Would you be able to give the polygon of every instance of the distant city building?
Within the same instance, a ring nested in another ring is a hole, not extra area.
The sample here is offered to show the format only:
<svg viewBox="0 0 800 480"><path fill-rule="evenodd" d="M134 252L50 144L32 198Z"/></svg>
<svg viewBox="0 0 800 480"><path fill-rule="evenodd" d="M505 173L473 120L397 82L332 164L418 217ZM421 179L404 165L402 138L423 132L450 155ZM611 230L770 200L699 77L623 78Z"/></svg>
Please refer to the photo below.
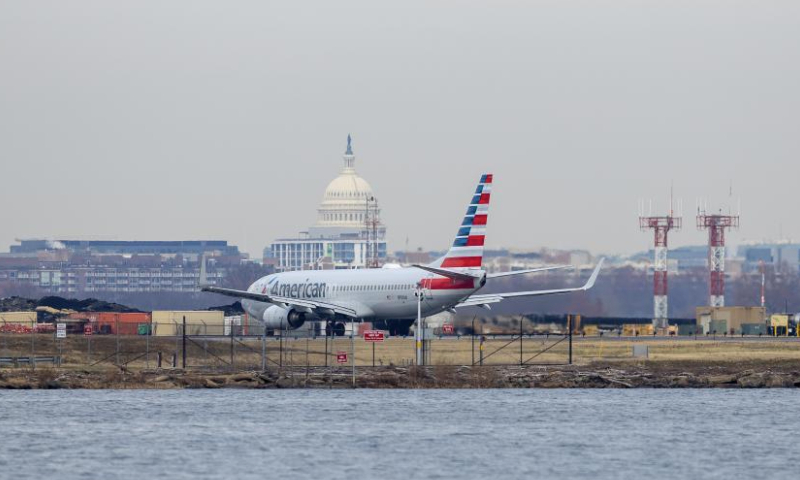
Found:
<svg viewBox="0 0 800 480"><path fill-rule="evenodd" d="M197 256L206 253L213 253L224 256L239 256L240 252L236 246L228 245L227 241L127 241L105 240L55 240L29 239L20 241L20 245L11 245L10 254L17 254L59 250L69 250L75 252L84 252L96 255L171 255Z"/></svg>
<svg viewBox="0 0 800 480"><path fill-rule="evenodd" d="M386 260L386 229L380 220L380 210L371 187L368 182L357 174L354 167L355 158L351 144L350 135L344 157L344 167L338 176L327 187L318 210L317 222L298 237L275 240L265 251L265 263L273 263L279 271L317 269L341 269L377 266Z"/></svg>
<svg viewBox="0 0 800 480"><path fill-rule="evenodd" d="M778 242L774 243L765 243L745 245L738 246L737 255L742 258L743 266L743 271L752 273L758 270L762 262L766 265L774 267L785 267L794 271L800 271L800 244L788 242Z"/></svg>
<svg viewBox="0 0 800 480"><path fill-rule="evenodd" d="M26 287L54 294L74 294L104 292L134 293L139 292L196 292L200 273L200 263L204 257L207 262L207 278L209 283L218 284L225 278L230 268L240 265L247 257L225 241L111 241L37 240L22 240L19 245L12 245L9 253L0 253L0 286Z"/></svg>
<svg viewBox="0 0 800 480"><path fill-rule="evenodd" d="M668 272L675 273L686 270L706 269L708 264L708 245L697 245L695 246L684 246L671 248L668 253L667 262ZM647 253L638 253L631 256L630 259L651 264L654 252L651 248Z"/></svg>

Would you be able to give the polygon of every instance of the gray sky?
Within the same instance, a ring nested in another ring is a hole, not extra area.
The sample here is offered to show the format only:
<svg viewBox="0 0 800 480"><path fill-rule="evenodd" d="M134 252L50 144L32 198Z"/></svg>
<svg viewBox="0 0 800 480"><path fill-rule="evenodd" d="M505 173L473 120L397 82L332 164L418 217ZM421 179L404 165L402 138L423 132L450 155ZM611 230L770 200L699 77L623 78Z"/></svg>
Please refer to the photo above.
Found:
<svg viewBox="0 0 800 480"><path fill-rule="evenodd" d="M800 154L800 1L516 1L288 2L242 1L32 2L1 0L0 5L0 251L18 237L65 237L135 239L224 238L255 254L276 237L293 235L313 224L325 185L339 172L347 134L352 132L358 172L371 183L382 207L392 250L403 248L408 235L411 247L444 248L450 243L480 173L491 170L496 176L487 242L488 247L585 247L596 253L630 252L648 247L652 236L637 231L637 198L653 198L665 209L671 180L688 216L693 214L696 196L716 205L728 202L729 185L742 203L742 227L730 240L800 237L797 194ZM672 236L672 245L704 243L690 216L683 231Z"/></svg>

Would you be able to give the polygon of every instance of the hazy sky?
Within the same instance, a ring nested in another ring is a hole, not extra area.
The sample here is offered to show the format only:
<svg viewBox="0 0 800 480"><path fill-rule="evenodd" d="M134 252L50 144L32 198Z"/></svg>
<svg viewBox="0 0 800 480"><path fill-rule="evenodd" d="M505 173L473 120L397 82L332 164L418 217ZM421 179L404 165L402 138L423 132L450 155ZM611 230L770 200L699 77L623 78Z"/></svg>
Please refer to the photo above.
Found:
<svg viewBox="0 0 800 480"><path fill-rule="evenodd" d="M742 229L730 235L732 242L784 236L800 240L797 192L800 173L800 3L796 1L434 1L362 2L170 1L63 1L41 2L0 0L0 252L18 237L63 237L133 239L226 239L257 255L276 237L291 236L313 224L325 185L341 170L346 135L352 133L357 169L372 185L383 209L391 250L402 249L408 236L411 247L444 248L450 243L480 173L495 173L487 247L585 247L596 253L629 252L649 247L652 237L637 230L637 199L654 198L665 209L671 180L683 202L687 228L671 237L673 245L704 243L705 235L694 228L694 199L705 196L712 205L727 204L730 185L742 204Z"/></svg>

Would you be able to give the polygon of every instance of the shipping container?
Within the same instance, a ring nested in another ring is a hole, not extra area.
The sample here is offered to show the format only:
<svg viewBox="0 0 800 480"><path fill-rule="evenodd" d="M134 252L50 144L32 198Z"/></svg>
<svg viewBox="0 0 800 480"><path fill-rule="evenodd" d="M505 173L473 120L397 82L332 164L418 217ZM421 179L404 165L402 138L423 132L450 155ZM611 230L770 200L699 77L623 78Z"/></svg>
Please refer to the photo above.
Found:
<svg viewBox="0 0 800 480"><path fill-rule="evenodd" d="M582 331L583 335L588 336L598 336L599 334L599 327L596 325L587 325L585 326L584 326Z"/></svg>
<svg viewBox="0 0 800 480"><path fill-rule="evenodd" d="M652 336L654 332L654 326L651 324L623 324L622 329L622 336Z"/></svg>
<svg viewBox="0 0 800 480"><path fill-rule="evenodd" d="M24 334L42 330L37 323L37 312L0 312L0 334L5 333L11 333Z"/></svg>
<svg viewBox="0 0 800 480"><path fill-rule="evenodd" d="M682 336L689 336L698 334L698 329L697 325L687 324L678 325L678 334Z"/></svg>
<svg viewBox="0 0 800 480"><path fill-rule="evenodd" d="M24 311L22 312L0 312L0 324L23 324L32 325L36 323L37 319L37 312L33 311Z"/></svg>
<svg viewBox="0 0 800 480"><path fill-rule="evenodd" d="M721 320L711 320L709 327L709 333L716 335L723 335L727 332L728 328L728 320L723 319Z"/></svg>
<svg viewBox="0 0 800 480"><path fill-rule="evenodd" d="M766 323L757 323L755 324L742 324L741 326L742 334L747 335L765 335L767 332Z"/></svg>
<svg viewBox="0 0 800 480"><path fill-rule="evenodd" d="M98 312L94 314L94 323L93 328L97 334L103 334L138 335L140 325L149 325L151 319L149 313L142 312L130 313Z"/></svg>
<svg viewBox="0 0 800 480"><path fill-rule="evenodd" d="M153 311L151 316L152 322L152 335L159 336L171 336L180 335L182 331L182 325L185 317L187 327L185 332L189 335L224 335L224 313L221 311Z"/></svg>

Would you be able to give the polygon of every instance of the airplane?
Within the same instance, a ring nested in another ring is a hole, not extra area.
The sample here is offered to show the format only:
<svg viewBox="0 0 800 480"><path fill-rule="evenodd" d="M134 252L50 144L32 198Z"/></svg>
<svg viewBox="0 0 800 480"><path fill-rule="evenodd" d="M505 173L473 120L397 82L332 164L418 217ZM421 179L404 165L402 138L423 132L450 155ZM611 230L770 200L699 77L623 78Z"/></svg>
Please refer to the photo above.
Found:
<svg viewBox="0 0 800 480"><path fill-rule="evenodd" d="M365 269L292 271L272 274L256 280L246 291L206 285L201 287L202 291L238 298L250 316L260 320L268 330L299 329L306 321L325 322L338 334L343 334L345 321L408 320L427 317L441 312L476 306L491 309L490 305L511 298L528 297L586 291L593 287L603 262L599 261L587 282L579 287L546 290L480 294L476 293L493 279L571 267L566 265L488 274L482 267L485 236L493 178L493 174L485 174L481 177L453 243L446 255L429 264L406 267ZM201 272L201 283L205 279Z"/></svg>

